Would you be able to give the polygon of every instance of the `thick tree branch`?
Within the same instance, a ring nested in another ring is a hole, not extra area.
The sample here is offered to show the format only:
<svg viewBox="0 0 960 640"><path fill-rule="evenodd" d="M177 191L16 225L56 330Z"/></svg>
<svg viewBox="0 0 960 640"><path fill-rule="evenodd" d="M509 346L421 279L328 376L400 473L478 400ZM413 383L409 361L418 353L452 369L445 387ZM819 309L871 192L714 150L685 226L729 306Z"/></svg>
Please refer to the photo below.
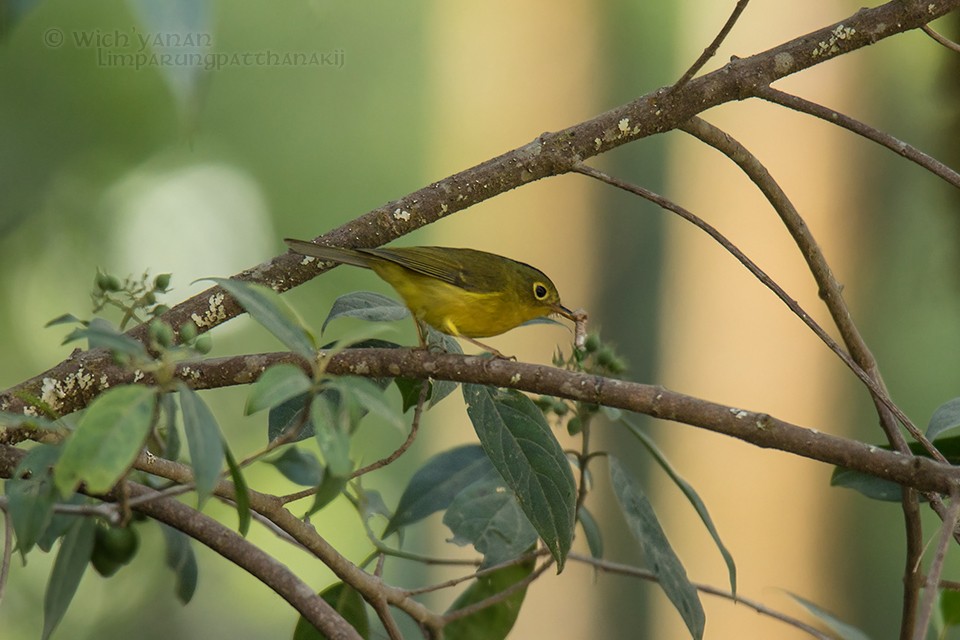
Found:
<svg viewBox="0 0 960 640"><path fill-rule="evenodd" d="M613 379L546 366L483 357L432 353L418 349L349 349L331 356L326 363L326 371L334 375L358 375L366 377L404 377L487 384L615 407L728 435L761 447L777 449L803 457L860 471L926 492L949 494L960 481L960 469L923 457L904 455L814 429L800 427L766 414L695 398L657 386ZM176 367L176 377L198 390L253 383L268 366L281 363L297 364L309 373L311 369L308 363L290 352L277 352L182 363ZM115 366L98 372L98 377L109 386L132 382L134 375Z"/></svg>

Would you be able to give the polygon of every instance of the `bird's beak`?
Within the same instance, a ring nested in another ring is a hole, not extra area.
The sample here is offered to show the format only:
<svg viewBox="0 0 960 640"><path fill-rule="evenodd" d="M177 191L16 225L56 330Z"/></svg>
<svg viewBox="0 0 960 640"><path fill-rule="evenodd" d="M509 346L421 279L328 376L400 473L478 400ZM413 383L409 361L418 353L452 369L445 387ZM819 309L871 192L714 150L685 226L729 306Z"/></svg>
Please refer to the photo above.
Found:
<svg viewBox="0 0 960 640"><path fill-rule="evenodd" d="M560 304L556 304L552 307L554 312L572 321L576 322L577 318L573 312L567 308Z"/></svg>

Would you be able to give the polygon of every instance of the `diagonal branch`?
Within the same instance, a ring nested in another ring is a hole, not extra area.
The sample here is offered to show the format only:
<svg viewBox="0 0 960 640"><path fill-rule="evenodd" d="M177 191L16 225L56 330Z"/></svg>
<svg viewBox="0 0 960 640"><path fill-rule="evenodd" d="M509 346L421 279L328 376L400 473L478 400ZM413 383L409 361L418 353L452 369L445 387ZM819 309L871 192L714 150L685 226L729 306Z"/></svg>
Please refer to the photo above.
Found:
<svg viewBox="0 0 960 640"><path fill-rule="evenodd" d="M892 36L917 28L960 7L960 0L943 0L936 2L893 0L877 7L861 10L841 21L748 57L735 59L718 70L690 80L677 90L659 89L590 119L560 131L544 133L532 142L429 185L375 209L317 238L321 243L354 247L378 246L470 206L537 180L566 173L584 160L645 137L678 128L694 116L718 105L756 95L760 90L775 81ZM111 357L106 351L98 350L77 354L46 371L0 394L0 411L21 411L31 404L16 397L41 397L46 379L61 384L70 379L76 380ZM175 330L192 320L204 332L242 313L241 306L220 287L213 287L173 307L163 317ZM286 253L232 276L237 279L263 283L280 292L299 286L325 270L314 261L306 265L299 256ZM146 329L140 326L129 333L143 342Z"/></svg>
<svg viewBox="0 0 960 640"><path fill-rule="evenodd" d="M755 95L760 98L821 119L829 123L837 125L883 146L920 166L955 187L960 188L960 173L933 157L883 131L879 130L851 117L797 96L769 87L761 87Z"/></svg>

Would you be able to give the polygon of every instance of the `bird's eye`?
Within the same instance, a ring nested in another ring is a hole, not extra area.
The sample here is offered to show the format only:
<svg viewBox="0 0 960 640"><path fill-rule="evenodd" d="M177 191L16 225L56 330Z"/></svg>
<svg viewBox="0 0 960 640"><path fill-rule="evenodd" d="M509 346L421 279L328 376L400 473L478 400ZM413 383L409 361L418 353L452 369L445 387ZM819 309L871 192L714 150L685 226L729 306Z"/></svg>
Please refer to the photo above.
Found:
<svg viewBox="0 0 960 640"><path fill-rule="evenodd" d="M543 284L538 282L534 283L533 290L536 300L542 300L546 298L548 294L548 288Z"/></svg>

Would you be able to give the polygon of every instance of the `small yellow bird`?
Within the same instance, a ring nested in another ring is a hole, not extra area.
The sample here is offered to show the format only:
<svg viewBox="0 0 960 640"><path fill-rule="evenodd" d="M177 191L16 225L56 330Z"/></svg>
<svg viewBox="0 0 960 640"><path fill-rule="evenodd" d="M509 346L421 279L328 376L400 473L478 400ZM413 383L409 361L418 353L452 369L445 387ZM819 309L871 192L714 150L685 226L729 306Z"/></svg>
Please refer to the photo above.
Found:
<svg viewBox="0 0 960 640"><path fill-rule="evenodd" d="M323 260L353 265L371 269L398 292L416 320L421 344L426 344L422 323L426 323L441 332L464 339L500 357L505 357L500 352L475 339L501 334L530 320L555 313L579 323L585 320L585 314L572 312L561 304L559 294L553 282L543 273L530 265L497 255L472 249L439 247L409 247L356 249L322 246L306 241L287 238L285 242L294 252Z"/></svg>

